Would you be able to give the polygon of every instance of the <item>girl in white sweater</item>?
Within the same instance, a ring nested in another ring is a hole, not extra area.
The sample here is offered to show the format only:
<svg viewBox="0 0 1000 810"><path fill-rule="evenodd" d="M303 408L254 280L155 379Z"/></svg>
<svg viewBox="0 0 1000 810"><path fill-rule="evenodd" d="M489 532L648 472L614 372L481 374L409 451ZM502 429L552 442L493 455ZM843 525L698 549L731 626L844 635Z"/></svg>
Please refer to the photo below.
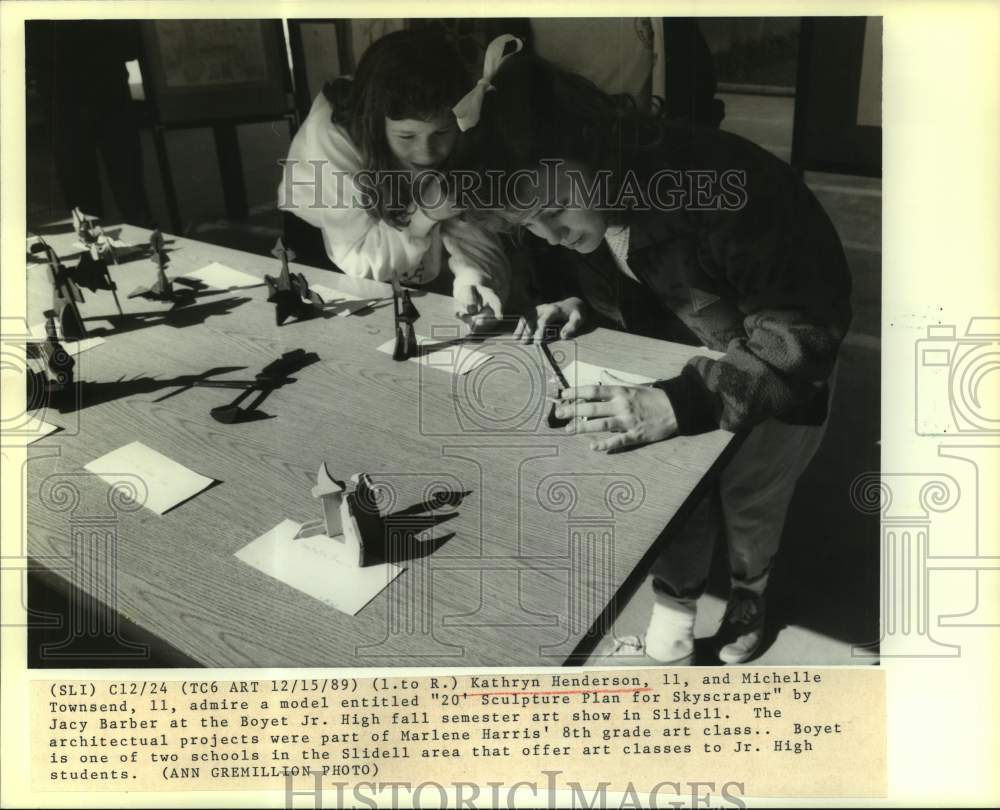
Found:
<svg viewBox="0 0 1000 810"><path fill-rule="evenodd" d="M410 30L391 33L374 43L362 56L353 79L339 79L325 86L292 142L278 191L279 206L321 230L326 252L335 265L349 275L419 285L434 281L441 269L442 246L447 253L457 313L460 317L489 310L499 319L509 287L509 266L497 236L462 218L454 204L433 205L443 197L438 180L429 176L417 197L429 207L417 206L409 180L429 169L445 171L460 136L451 108L471 86L457 52L439 34Z"/></svg>

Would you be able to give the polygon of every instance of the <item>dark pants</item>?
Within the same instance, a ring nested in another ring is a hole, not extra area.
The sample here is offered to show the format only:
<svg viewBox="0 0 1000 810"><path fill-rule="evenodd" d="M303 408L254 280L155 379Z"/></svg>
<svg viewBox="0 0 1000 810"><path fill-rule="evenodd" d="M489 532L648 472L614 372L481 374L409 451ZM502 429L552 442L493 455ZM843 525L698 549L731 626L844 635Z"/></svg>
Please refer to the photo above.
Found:
<svg viewBox="0 0 1000 810"><path fill-rule="evenodd" d="M705 589L716 543L721 534L728 552L732 585L749 587L762 593L774 557L778 550L787 512L797 484L819 447L827 425L813 426L791 425L772 419L754 427L681 531L671 540L652 567L653 589L659 596L670 598L697 598ZM836 369L830 379L831 395Z"/></svg>

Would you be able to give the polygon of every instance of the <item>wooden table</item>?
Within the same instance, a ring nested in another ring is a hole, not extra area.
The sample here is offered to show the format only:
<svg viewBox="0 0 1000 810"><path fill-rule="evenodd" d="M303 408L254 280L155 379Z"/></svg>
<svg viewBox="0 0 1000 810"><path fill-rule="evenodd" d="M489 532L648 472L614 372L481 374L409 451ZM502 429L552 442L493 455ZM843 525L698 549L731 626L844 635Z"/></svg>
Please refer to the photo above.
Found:
<svg viewBox="0 0 1000 810"><path fill-rule="evenodd" d="M385 302L367 313L276 325L264 286L202 295L195 304L165 315L170 306L124 296L155 278L151 260L139 259L111 268L127 314L152 313L114 328L101 318L115 312L110 292L88 293L81 309L90 331L107 342L78 356L77 378L85 381L82 410L64 413L48 410L44 418L65 429L30 447L28 468L28 555L147 631L206 666L541 666L580 661L642 579L659 542L665 542L722 462L732 436L720 431L612 455L590 452L587 439L545 426L547 372L539 350L499 338L475 347L495 357L466 377L391 359L375 349L394 336L391 304ZM324 460L339 479L365 471L390 495L382 510L395 533L429 532L432 542L410 545L404 573L355 617L347 616L241 562L233 554L287 517L302 522L320 517L310 489ZM86 462L135 440L220 483L162 516L110 496L108 484L82 469ZM301 348L319 357L260 405L270 419L226 426L211 419L209 410L233 398L226 389L192 388L159 402L154 400L179 388L171 379L227 367L216 379L246 379L285 352ZM696 349L598 329L577 340L552 345L565 366L572 358L659 378L677 373ZM275 260L168 235L171 277L216 261L259 277L279 270ZM418 334L446 337L457 327L448 298L417 293ZM384 299L389 287L295 265L314 283ZM51 295L43 267L29 265L29 320L41 321ZM46 237L62 257L72 253L72 233ZM123 225L120 238L139 244L149 232ZM443 490L453 494L446 505L433 496Z"/></svg>

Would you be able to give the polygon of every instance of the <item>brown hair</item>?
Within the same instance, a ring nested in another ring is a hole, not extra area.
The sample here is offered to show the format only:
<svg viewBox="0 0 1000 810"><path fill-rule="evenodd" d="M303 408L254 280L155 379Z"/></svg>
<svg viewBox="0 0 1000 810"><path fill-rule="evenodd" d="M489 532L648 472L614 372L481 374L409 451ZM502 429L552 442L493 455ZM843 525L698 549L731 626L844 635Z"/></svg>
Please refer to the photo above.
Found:
<svg viewBox="0 0 1000 810"><path fill-rule="evenodd" d="M609 96L583 77L560 69L534 54L522 52L506 60L492 81L495 89L485 95L479 123L470 133L473 137L477 166L482 171L489 169L510 173L538 167L543 159L573 161L594 171L603 170L611 174L613 192L629 170L644 173L659 153L667 127L659 98L650 114L639 111L629 96Z"/></svg>
<svg viewBox="0 0 1000 810"><path fill-rule="evenodd" d="M331 121L345 129L362 153L368 169L379 173L397 168L385 135L385 118L427 120L448 113L471 86L465 66L454 47L439 32L423 29L393 32L379 39L366 50L359 62L353 79L342 78L327 84L323 91L333 110ZM397 226L406 226L412 201L404 184L402 200L391 188L391 180L386 177L380 187L372 214Z"/></svg>

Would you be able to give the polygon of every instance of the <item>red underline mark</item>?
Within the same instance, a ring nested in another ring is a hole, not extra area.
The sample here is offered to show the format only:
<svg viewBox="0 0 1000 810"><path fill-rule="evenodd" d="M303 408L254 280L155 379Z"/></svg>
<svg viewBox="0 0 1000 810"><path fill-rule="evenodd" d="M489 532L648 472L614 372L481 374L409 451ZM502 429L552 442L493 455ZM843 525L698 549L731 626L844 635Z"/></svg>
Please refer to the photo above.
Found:
<svg viewBox="0 0 1000 810"><path fill-rule="evenodd" d="M634 687L636 688L581 690L541 691L518 691L506 692L500 691L494 692L466 693L469 697L481 696L504 695L550 695L569 694L602 693L639 692L652 691L652 687Z"/></svg>

